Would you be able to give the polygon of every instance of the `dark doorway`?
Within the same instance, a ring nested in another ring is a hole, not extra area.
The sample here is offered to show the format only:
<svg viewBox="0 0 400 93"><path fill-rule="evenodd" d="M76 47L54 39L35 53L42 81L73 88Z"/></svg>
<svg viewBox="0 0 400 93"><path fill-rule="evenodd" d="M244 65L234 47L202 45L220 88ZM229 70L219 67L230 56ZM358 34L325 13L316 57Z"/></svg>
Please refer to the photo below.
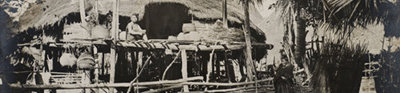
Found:
<svg viewBox="0 0 400 93"><path fill-rule="evenodd" d="M166 2L168 3L151 3L145 6L145 11L143 21L145 22L148 38L153 39L167 39L169 35L177 36L181 31L182 33L182 27L183 23L190 22L190 17L188 13L188 7L182 4L178 3Z"/></svg>

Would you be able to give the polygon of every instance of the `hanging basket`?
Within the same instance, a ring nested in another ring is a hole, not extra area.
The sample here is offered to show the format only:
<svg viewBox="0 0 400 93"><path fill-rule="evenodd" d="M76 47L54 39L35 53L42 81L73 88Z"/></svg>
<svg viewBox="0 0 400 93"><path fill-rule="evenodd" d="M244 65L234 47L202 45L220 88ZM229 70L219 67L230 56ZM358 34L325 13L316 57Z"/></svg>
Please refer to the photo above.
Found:
<svg viewBox="0 0 400 93"><path fill-rule="evenodd" d="M60 58L60 62L61 66L66 66L71 67L76 64L77 59L73 54L69 53L63 53L61 57Z"/></svg>

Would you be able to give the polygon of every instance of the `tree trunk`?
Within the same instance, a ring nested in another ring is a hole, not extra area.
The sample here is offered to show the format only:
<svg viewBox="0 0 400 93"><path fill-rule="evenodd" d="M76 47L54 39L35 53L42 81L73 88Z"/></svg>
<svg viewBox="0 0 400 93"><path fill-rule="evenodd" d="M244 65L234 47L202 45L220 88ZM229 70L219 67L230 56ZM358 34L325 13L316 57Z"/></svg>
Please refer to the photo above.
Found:
<svg viewBox="0 0 400 93"><path fill-rule="evenodd" d="M252 60L251 46L250 33L250 25L249 10L248 12L249 8L249 0L244 0L242 4L243 4L244 12L245 16L244 25L244 31L246 46L246 58L247 78L250 80L248 81L252 81L254 80L253 75L254 68L252 67L254 66Z"/></svg>
<svg viewBox="0 0 400 93"><path fill-rule="evenodd" d="M296 18L297 28L296 33L296 37L295 42L296 40L295 51L295 61L299 64L301 64L304 57L305 56L306 42L305 37L306 39L306 32L305 30L306 26L306 22L304 18L303 19L299 13L301 11L298 11Z"/></svg>
<svg viewBox="0 0 400 93"><path fill-rule="evenodd" d="M306 26L307 28L306 22L305 13L303 13L302 9L298 8L298 10L296 14L297 15L296 18L297 27L296 30L296 37L295 39L296 43L294 53L295 51L294 57L295 55L295 62L298 64L302 64L307 75L307 79L309 79L311 76L311 74L309 70L309 66L308 65L306 61L305 63L305 59L306 43L306 35L307 37Z"/></svg>

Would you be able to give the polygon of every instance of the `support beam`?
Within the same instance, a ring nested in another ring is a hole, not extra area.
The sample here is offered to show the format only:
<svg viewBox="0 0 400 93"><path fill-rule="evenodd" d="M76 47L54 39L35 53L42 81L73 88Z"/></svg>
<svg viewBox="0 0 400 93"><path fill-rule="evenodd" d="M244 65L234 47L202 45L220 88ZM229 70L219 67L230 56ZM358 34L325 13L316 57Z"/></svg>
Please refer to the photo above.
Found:
<svg viewBox="0 0 400 93"><path fill-rule="evenodd" d="M181 71L182 75L182 79L187 79L188 78L187 63L187 55L186 50L181 50L181 55L182 63L181 61L182 66ZM189 90L188 85L184 85L183 88L183 92L189 92Z"/></svg>

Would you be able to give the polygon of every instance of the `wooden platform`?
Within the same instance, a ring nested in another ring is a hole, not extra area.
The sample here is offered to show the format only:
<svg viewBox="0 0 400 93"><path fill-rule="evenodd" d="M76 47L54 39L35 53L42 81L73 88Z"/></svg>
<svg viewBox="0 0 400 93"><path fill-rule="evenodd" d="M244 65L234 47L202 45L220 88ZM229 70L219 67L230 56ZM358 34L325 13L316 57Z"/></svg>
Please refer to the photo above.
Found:
<svg viewBox="0 0 400 93"><path fill-rule="evenodd" d="M153 40L145 41L117 41L115 45L118 47L136 48L141 49L149 49L147 50L162 49L179 50L183 49L191 51L197 51L226 50L235 50L244 49L245 47L245 42L235 42L213 41L204 41L182 40L173 40L155 39L151 39ZM84 46L97 45L108 46L113 45L112 41L110 40L61 40L61 42L48 42L42 43L49 46L50 47L59 47L78 46ZM264 48L269 50L273 48L273 45L269 44L261 43L252 43L252 47L263 48ZM30 43L18 44L18 46L26 46L42 44L38 42L33 42L35 43Z"/></svg>

